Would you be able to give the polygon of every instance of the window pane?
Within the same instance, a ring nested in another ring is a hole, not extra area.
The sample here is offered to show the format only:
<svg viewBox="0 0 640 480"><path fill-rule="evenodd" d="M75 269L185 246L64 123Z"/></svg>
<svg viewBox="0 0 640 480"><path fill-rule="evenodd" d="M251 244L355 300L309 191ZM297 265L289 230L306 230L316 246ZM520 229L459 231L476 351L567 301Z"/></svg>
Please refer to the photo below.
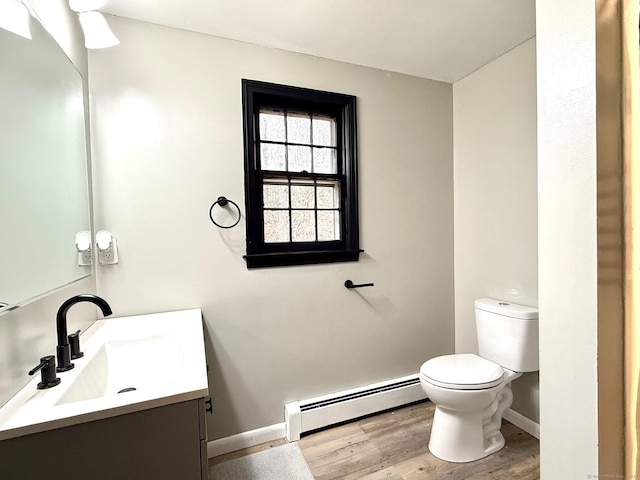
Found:
<svg viewBox="0 0 640 480"><path fill-rule="evenodd" d="M296 172L300 172L304 170L310 173L311 169L311 147L295 146L288 146L288 171Z"/></svg>
<svg viewBox="0 0 640 480"><path fill-rule="evenodd" d="M315 241L315 211L295 210L291 212L292 230L292 241L294 242Z"/></svg>
<svg viewBox="0 0 640 480"><path fill-rule="evenodd" d="M263 184L263 203L265 208L289 208L289 189L287 185L283 185Z"/></svg>
<svg viewBox="0 0 640 480"><path fill-rule="evenodd" d="M292 208L314 208L315 203L314 198L314 189L313 185L291 185L291 203Z"/></svg>
<svg viewBox="0 0 640 480"><path fill-rule="evenodd" d="M329 146L335 147L337 145L335 131L335 120L327 117L318 116L314 115L312 121L313 143L314 145Z"/></svg>
<svg viewBox="0 0 640 480"><path fill-rule="evenodd" d="M337 173L336 150L332 148L313 148L313 173L328 173L333 174Z"/></svg>
<svg viewBox="0 0 640 480"><path fill-rule="evenodd" d="M287 143L300 143L311 144L311 120L309 115L302 114L288 113L287 118Z"/></svg>
<svg viewBox="0 0 640 480"><path fill-rule="evenodd" d="M318 240L323 241L340 240L339 211L317 211L318 225Z"/></svg>
<svg viewBox="0 0 640 480"><path fill-rule="evenodd" d="M264 239L265 243L289 242L289 215L288 211L278 211L264 210Z"/></svg>
<svg viewBox="0 0 640 480"><path fill-rule="evenodd" d="M317 185L317 208L339 208L339 190L336 185Z"/></svg>
<svg viewBox="0 0 640 480"><path fill-rule="evenodd" d="M286 150L284 145L270 144L263 144L260 145L261 165L261 170L272 170L283 171L286 169L285 164L286 166L285 156Z"/></svg>
<svg viewBox="0 0 640 480"><path fill-rule="evenodd" d="M262 111L259 113L260 127L260 139L263 140L285 142L285 118L283 112L266 111Z"/></svg>

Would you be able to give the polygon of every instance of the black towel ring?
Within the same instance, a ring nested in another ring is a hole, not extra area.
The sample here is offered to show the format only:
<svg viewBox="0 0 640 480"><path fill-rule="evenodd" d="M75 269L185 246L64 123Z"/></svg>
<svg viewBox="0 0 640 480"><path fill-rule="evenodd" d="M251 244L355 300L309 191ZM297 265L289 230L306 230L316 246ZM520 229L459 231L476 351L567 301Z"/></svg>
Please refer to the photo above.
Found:
<svg viewBox="0 0 640 480"><path fill-rule="evenodd" d="M209 213L210 218L213 223L220 228L227 229L235 227L239 222L241 218L241 211L239 207L236 203L229 199L223 196L221 196L211 205ZM214 219L212 214L213 208L217 205L224 207L229 203L233 205L237 209L238 217L236 221L231 225L221 225L217 223Z"/></svg>

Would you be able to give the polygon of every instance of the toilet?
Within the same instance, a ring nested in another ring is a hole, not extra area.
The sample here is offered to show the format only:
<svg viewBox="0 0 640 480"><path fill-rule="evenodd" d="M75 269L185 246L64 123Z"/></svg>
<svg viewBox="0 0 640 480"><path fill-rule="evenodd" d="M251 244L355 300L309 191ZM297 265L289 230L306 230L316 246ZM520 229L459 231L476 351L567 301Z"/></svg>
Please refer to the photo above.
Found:
<svg viewBox="0 0 640 480"><path fill-rule="evenodd" d="M468 462L480 459L501 449L505 442L500 430L503 412L510 407L513 397L510 384L524 372L538 371L538 308L483 297L474 303L479 355L463 353L436 357L425 362L420 368L420 382L423 389L435 406L435 410L429 443L430 452L440 459L451 462Z"/></svg>

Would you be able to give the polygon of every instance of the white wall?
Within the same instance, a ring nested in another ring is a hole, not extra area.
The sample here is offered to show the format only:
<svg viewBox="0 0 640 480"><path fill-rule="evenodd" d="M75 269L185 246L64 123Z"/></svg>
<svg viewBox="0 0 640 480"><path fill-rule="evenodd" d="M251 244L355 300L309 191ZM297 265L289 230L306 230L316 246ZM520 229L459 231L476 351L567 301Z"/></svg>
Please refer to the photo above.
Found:
<svg viewBox="0 0 640 480"><path fill-rule="evenodd" d="M121 43L118 47L89 53L97 228L109 228L119 240L120 265L99 268L99 292L111 303L116 316L202 306L206 320L211 391L215 412L209 423L210 440L281 422L284 403L417 372L423 360L453 351L452 85L112 17L108 20ZM245 238L244 221L232 230L217 229L208 218L209 206L222 194L244 207L244 187L241 93L242 77L351 94L358 97L361 245L366 252L358 263L247 270L243 258ZM376 283L374 288L350 291L342 286L345 280Z"/></svg>
<svg viewBox="0 0 640 480"><path fill-rule="evenodd" d="M467 352L478 353L473 302L477 298L490 297L533 306L538 306L537 241L537 184L535 39L531 39L453 85L454 132L455 351L459 353ZM529 373L513 382L514 398L513 409L538 423L538 373Z"/></svg>
<svg viewBox="0 0 640 480"><path fill-rule="evenodd" d="M4 370L0 378L0 406L4 403L32 379L26 372L39 363L39 358L45 355L55 354L56 338L55 316L58 308L64 300L78 293L96 293L95 276L80 281L11 312L0 315L0 364ZM76 14L70 11L66 0L32 0L30 3L49 31L70 58L83 77L86 87L87 69L87 56L81 31ZM96 310L94 306L81 305L73 308L68 315L68 331L87 328L96 318Z"/></svg>
<svg viewBox="0 0 640 480"><path fill-rule="evenodd" d="M551 0L537 0L538 168L538 183L540 360L541 478L546 479L568 478L575 479L598 475L597 321L596 128L595 3L588 0L555 1Z"/></svg>

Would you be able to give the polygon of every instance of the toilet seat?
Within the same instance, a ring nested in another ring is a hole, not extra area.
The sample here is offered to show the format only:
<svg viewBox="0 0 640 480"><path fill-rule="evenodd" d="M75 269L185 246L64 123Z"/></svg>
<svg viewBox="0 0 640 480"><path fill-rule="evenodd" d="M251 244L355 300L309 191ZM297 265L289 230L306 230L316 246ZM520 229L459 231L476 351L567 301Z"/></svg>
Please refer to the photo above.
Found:
<svg viewBox="0 0 640 480"><path fill-rule="evenodd" d="M422 366L420 370L421 377L426 381L434 385L444 388L460 390L478 390L491 388L500 384L504 377L504 371L501 366L474 354L456 354L437 357L427 361Z"/></svg>

